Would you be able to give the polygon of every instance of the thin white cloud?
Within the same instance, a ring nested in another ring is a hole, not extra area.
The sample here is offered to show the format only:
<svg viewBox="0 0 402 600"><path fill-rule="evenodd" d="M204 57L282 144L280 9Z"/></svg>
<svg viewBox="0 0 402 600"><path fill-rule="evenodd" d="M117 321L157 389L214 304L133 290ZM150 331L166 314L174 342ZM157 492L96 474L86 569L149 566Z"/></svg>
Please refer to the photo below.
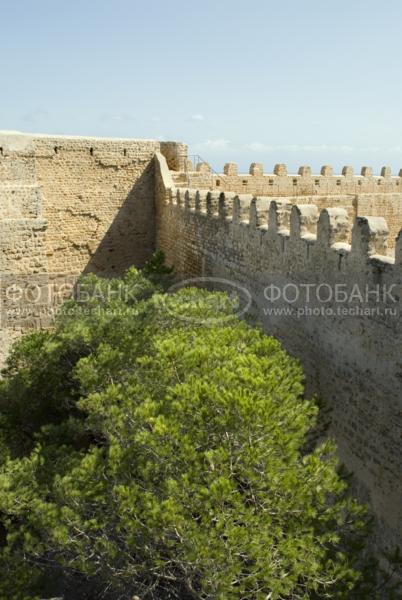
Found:
<svg viewBox="0 0 402 600"><path fill-rule="evenodd" d="M22 118L23 121L29 123L34 123L36 122L42 118L47 116L49 112L45 109L41 108L37 108L23 115Z"/></svg>
<svg viewBox="0 0 402 600"><path fill-rule="evenodd" d="M275 149L274 146L269 145L261 142L252 142L244 145L245 149L246 149L257 152L269 152Z"/></svg>
<svg viewBox="0 0 402 600"><path fill-rule="evenodd" d="M230 146L230 141L226 139L222 138L217 138L219 139L215 139L205 140L207 141L194 145L198 148L205 149L226 149Z"/></svg>
<svg viewBox="0 0 402 600"><path fill-rule="evenodd" d="M260 151L270 151L311 152L342 152L346 153L351 152L376 152L383 151L385 150L375 146L367 147L357 147L349 145L334 145L320 144L316 145L308 144L288 144L272 146L261 142L254 142L243 145L244 149ZM402 147L393 147L391 151L402 151Z"/></svg>
<svg viewBox="0 0 402 600"><path fill-rule="evenodd" d="M339 153L345 154L356 153L373 153L373 154L390 152L397 153L402 153L402 146L396 146L388 148L373 146L355 146L344 144L345 145L311 144L285 144L271 145L264 142L256 141L245 143L234 143L224 138L219 138L215 139L209 139L205 141L194 144L194 149L199 152L216 151L216 152L229 150L237 153L250 152L263 154L264 153L304 153L308 154L318 153L322 154Z"/></svg>
<svg viewBox="0 0 402 600"><path fill-rule="evenodd" d="M198 113L191 115L190 119L194 121L202 121L204 120L204 116L202 114Z"/></svg>
<svg viewBox="0 0 402 600"><path fill-rule="evenodd" d="M124 122L131 121L135 120L135 117L131 115L127 114L118 114L108 113L104 113L100 115L99 120L103 122L109 122L107 121L118 122Z"/></svg>

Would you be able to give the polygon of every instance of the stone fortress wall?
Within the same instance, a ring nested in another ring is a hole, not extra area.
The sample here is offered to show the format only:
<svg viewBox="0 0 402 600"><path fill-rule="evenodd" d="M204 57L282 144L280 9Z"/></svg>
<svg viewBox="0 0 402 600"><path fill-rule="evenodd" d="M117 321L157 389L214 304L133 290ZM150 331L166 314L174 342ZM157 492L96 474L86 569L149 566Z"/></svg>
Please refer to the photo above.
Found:
<svg viewBox="0 0 402 600"><path fill-rule="evenodd" d="M172 169L182 169L188 149L184 144L141 140L88 138L63 136L28 135L16 133L0 133L0 271L2 279L1 294L10 295L6 290L14 281L22 286L34 275L43 289L44 303L52 301L45 289L49 282L73 281L83 272L94 272L108 276L121 273L133 264L141 267L153 253L155 236L154 177L153 157L156 151L163 152ZM44 326L49 321L45 310L38 309L35 313L16 311L14 319L12 302L6 315L9 298L3 296L1 305L0 360L7 354L11 341L23 331L32 327Z"/></svg>
<svg viewBox="0 0 402 600"><path fill-rule="evenodd" d="M402 230L397 239L393 255L389 257L387 246L389 231L384 217L359 216L353 221L344 207L337 205L320 210L313 202L292 204L288 197L262 198L237 193L179 188L161 155L157 159L157 246L165 251L168 263L174 264L182 278L207 277L222 280L243 287L251 293L255 313L267 333L275 335L290 353L300 359L307 378L307 391L324 399L331 414L330 434L336 438L341 459L355 475L355 485L360 496L369 501L378 520L378 541L388 547L401 544L402 536L402 336ZM277 290L287 290L286 297L277 298ZM295 303L295 292L299 289L305 291ZM314 293L320 289L320 302ZM366 297L360 303L359 292Z"/></svg>
<svg viewBox="0 0 402 600"><path fill-rule="evenodd" d="M195 170L191 161L186 161L184 172L174 174L174 181L177 186L184 186L194 189L208 189L271 197L288 197L291 202L306 203L312 202L320 208L339 206L345 208L352 220L358 215L381 216L386 218L390 232L388 246L393 249L395 238L399 231L402 221L402 168L397 176L392 175L390 167L382 167L380 175L374 175L372 167L362 167L360 175L355 175L352 166L344 166L341 174L335 174L333 168L328 165L322 167L319 174L313 174L310 166L301 166L296 174L290 174L285 164L276 164L273 173L264 174L264 169L262 163L251 163L248 174L239 174L236 163L226 163L222 174L214 173L207 163L198 163Z"/></svg>
<svg viewBox="0 0 402 600"><path fill-rule="evenodd" d="M277 336L289 352L300 359L307 377L308 391L324 398L332 412L331 431L337 441L341 458L354 474L362 497L368 498L378 519L382 540L390 546L402 541L402 355L402 234L397 235L402 225L402 177L392 177L388 168L376 177L367 169L356 178L348 166L337 176L326 166L318 177L304 166L297 175L288 175L283 165L277 165L272 175L263 175L261 165L253 163L249 175L239 175L234 164L227 164L222 175L213 174L205 163L191 171L187 159L187 147L181 143L123 139L105 139L15 134L0 134L0 298L1 302L0 359L4 360L12 340L31 327L47 327L46 311L20 313L7 310L13 302L4 292L11 286L36 277L41 285L75 279L82 273L92 271L105 276L122 273L131 263L141 267L157 247L162 249L181 277L215 277L239 284L252 294L253 308L267 333ZM264 291L273 285L280 290L287 286L318 286L323 283L331 289L339 284L347 299L317 303L284 301L272 302ZM355 285L392 289L392 296L379 303L375 293L369 297L368 308L381 311L350 316L337 311L351 308L350 298ZM313 316L301 313L306 308L327 308L334 312ZM55 299L43 300L44 308ZM25 308L23 297L17 308Z"/></svg>
<svg viewBox="0 0 402 600"><path fill-rule="evenodd" d="M186 152L186 146L175 143L135 140L45 136L31 136L19 134L0 135L0 225L3 229L2 241L3 249L0 258L0 271L7 271L41 269L51 272L81 273L87 270L95 270L109 275L120 272L132 263L143 264L152 252L154 240L154 205L148 200L153 197L154 179L152 158L157 150L165 153L173 169L180 166L180 151ZM10 239L10 231L22 231L24 227L33 229L38 234L29 240L37 239L35 249L19 243L17 238Z"/></svg>

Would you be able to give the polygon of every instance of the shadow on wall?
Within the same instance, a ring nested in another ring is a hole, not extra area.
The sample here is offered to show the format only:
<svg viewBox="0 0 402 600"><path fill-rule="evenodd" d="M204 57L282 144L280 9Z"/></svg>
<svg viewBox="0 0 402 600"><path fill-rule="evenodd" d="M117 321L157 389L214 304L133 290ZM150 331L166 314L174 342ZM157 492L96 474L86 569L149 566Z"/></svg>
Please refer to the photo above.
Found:
<svg viewBox="0 0 402 600"><path fill-rule="evenodd" d="M83 274L92 273L105 277L119 276L131 266L142 267L149 259L155 250L155 210L154 187L154 167L152 161L137 180L113 220L83 271Z"/></svg>

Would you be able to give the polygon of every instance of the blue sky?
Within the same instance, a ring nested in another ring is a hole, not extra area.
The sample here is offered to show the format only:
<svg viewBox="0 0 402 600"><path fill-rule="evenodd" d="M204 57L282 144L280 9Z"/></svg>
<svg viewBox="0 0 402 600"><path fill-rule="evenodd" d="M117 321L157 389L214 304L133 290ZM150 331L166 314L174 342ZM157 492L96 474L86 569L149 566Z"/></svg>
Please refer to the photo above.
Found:
<svg viewBox="0 0 402 600"><path fill-rule="evenodd" d="M340 0L329 2L322 0L256 0L249 2L234 0L205 0L198 2L178 0L0 0L0 67L1 77L0 106L0 129L65 134L171 139L188 142L191 153L202 155L219 171L226 161L235 161L245 171L251 161L262 162L269 172L277 162L286 162L292 171L304 163L317 170L322 164L331 164L338 170L346 163L358 170L365 163L378 171L382 165L390 165L396 174L402 166L402 2L398 0Z"/></svg>

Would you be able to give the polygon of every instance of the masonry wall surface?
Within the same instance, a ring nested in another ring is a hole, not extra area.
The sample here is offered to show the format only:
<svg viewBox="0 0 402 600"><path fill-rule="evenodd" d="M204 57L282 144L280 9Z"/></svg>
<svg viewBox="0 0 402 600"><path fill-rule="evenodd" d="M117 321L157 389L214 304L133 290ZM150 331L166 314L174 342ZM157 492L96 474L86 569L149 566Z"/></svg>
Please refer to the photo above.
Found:
<svg viewBox="0 0 402 600"><path fill-rule="evenodd" d="M325 400L332 414L331 433L336 439L341 459L353 473L355 485L361 497L368 500L377 518L379 543L391 547L402 542L402 383L402 234L397 243L395 259L386 256L387 226L383 218L358 218L353 228L352 245L348 244L352 222L342 207L320 211L313 204L293 206L285 199L268 204L245 196L176 189L172 179L163 168L163 156L158 166L157 243L183 279L201 276L219 278L246 288L252 296L254 311L266 332L279 338L289 352L299 358L307 376L307 393L316 393ZM312 301L302 297L296 303L291 296L273 301L272 289L294 291L310 285L311 295L321 284L324 299L338 287L341 291L340 300ZM371 290L363 304L356 296L356 290ZM392 289L392 297L382 296L379 303L378 291ZM325 312L309 314L314 309Z"/></svg>
<svg viewBox="0 0 402 600"><path fill-rule="evenodd" d="M186 149L184 144L143 140L87 138L63 136L0 134L0 270L3 284L1 293L10 296L4 290L5 286L15 285L24 286L35 276L35 285L45 288L48 281L72 281L82 273L91 272L106 276L118 275L132 265L142 266L151 255L155 246L154 166L153 159L155 151L163 150L173 168L180 168ZM28 328L45 326L48 321L46 304L52 304L52 299L47 297L40 303L41 309L32 314L21 301L16 307L7 297L2 297L1 320L2 318L0 362L7 353L10 342Z"/></svg>
<svg viewBox="0 0 402 600"><path fill-rule="evenodd" d="M380 541L390 546L402 541L402 434L402 235L393 243L402 223L400 177L392 177L388 169L375 179L369 169L356 179L349 167L336 177L327 166L317 178L305 166L297 176L288 175L284 166L278 164L273 175L264 176L259 164L252 165L252 174L243 179L230 164L217 187L215 178L204 165L191 180L200 184L198 189L180 190L179 183L188 180L185 145L168 142L0 134L0 248L1 296L0 361L7 354L11 341L29 328L49 325L54 299L44 295L31 312L21 299L8 295L12 286L33 282L42 293L50 281L55 286L74 281L82 272L93 271L106 276L119 274L133 264L141 266L158 246L182 277L215 277L241 285L252 295L253 309L267 332L278 337L290 353L300 358L307 375L309 393L316 392L325 399L332 411L332 431L338 443L340 456L355 475L356 485L363 497L368 498L379 522ZM283 291L286 286L321 286L346 289L348 300L320 302L279 298L278 304L264 293L271 286ZM347 310L363 308L361 301L348 302L356 285L359 290L375 290L363 307L372 311L351 313ZM375 296L376 285L392 289L392 296L379 303ZM331 311L308 314L307 310L324 309ZM234 193L244 189L244 179L249 194Z"/></svg>
<svg viewBox="0 0 402 600"><path fill-rule="evenodd" d="M390 167L382 167L380 175L374 175L371 167L362 167L360 175L355 175L352 167L346 165L340 174L336 174L330 165L323 166L319 174L314 174L309 166L300 167L297 174L288 173L286 165L276 164L273 173L264 174L263 165L259 163L252 163L248 174L239 174L236 163L226 163L223 175L212 172L207 163L199 163L198 170L188 169L174 174L175 185L195 189L206 189L214 191L234 192L238 194L248 194L275 198L286 197L292 202L298 204L311 202L322 208L341 206L345 207L352 218L357 215L381 216L387 219L390 234L389 247L393 248L394 240L400 229L402 222L402 170L396 175L392 175Z"/></svg>

